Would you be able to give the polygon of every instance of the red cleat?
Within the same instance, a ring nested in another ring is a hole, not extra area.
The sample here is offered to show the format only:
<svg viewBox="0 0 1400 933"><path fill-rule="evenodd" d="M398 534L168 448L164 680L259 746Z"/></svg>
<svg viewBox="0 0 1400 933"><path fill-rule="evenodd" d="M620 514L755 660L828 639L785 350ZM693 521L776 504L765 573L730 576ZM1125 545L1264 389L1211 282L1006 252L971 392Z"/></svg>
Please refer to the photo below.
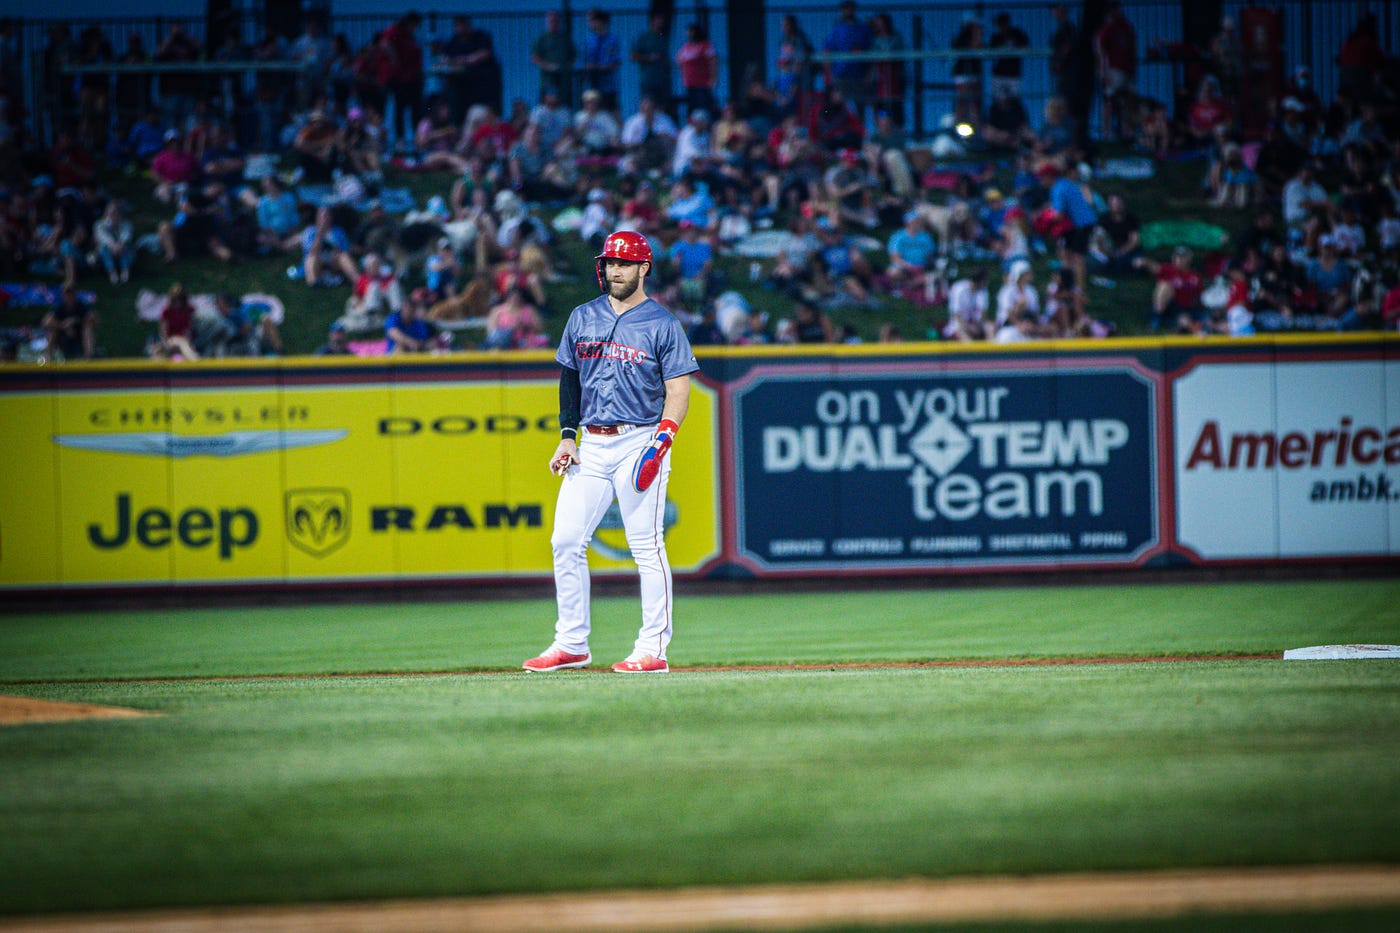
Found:
<svg viewBox="0 0 1400 933"><path fill-rule="evenodd" d="M639 657L629 658L613 665L612 670L619 673L667 673L669 669L667 661L650 655L644 655Z"/></svg>
<svg viewBox="0 0 1400 933"><path fill-rule="evenodd" d="M568 669L584 668L591 663L591 654L574 655L555 648L547 651L541 655L524 662L523 669L527 671L540 672L547 672Z"/></svg>

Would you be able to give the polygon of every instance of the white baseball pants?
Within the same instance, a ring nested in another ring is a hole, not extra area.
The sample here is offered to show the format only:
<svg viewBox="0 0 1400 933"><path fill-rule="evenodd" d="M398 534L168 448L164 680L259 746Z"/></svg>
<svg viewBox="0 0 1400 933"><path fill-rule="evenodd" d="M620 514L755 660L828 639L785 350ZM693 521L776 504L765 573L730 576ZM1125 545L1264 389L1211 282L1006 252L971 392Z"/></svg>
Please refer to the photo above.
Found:
<svg viewBox="0 0 1400 933"><path fill-rule="evenodd" d="M628 546L639 571L642 606L642 624L634 646L634 654L648 654L664 660L672 632L672 578L664 543L665 492L671 467L669 457L663 460L661 473L647 491L638 493L633 485L633 472L639 455L655 436L655 425L642 425L616 435L596 435L580 429L579 462L571 466L561 482L551 540L558 611L553 647L575 655L589 653L590 615L590 577L586 554L594 532L615 498L619 504Z"/></svg>

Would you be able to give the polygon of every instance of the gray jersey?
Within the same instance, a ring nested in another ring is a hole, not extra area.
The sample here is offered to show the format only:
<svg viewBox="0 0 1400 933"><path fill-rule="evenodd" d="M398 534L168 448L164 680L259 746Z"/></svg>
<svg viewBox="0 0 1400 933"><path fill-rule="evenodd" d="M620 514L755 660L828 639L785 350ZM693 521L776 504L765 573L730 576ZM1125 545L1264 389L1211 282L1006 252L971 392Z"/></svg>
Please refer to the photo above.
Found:
<svg viewBox="0 0 1400 933"><path fill-rule="evenodd" d="M595 299L575 308L567 323L555 358L560 364L579 371L582 391L580 416L582 425L653 424L661 419L665 394L664 380L695 372L699 367L680 321L651 298L619 315L614 312L606 294Z"/></svg>

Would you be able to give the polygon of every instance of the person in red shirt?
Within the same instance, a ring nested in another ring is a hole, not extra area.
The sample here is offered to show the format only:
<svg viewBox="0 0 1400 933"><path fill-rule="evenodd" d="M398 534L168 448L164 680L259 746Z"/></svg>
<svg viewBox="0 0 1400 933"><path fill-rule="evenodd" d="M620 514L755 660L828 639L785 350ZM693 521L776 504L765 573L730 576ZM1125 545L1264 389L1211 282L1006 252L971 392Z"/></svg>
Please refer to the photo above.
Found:
<svg viewBox="0 0 1400 933"><path fill-rule="evenodd" d="M488 105L482 105L483 114L472 130L470 135L466 141L468 153L481 157L488 163L505 155L518 138L515 126L510 122L501 120L493 108Z"/></svg>
<svg viewBox="0 0 1400 933"><path fill-rule="evenodd" d="M1381 309L1384 326L1389 329L1400 329L1400 282L1387 291L1383 298Z"/></svg>
<svg viewBox="0 0 1400 933"><path fill-rule="evenodd" d="M628 229L647 230L654 229L660 219L660 210L655 200L654 187L648 182L642 182L637 188L634 196L625 203L622 209L622 216L633 219L637 225Z"/></svg>
<svg viewBox="0 0 1400 933"><path fill-rule="evenodd" d="M392 76L386 87L394 102L394 116L390 126L399 141L412 141L416 124L422 116L422 99L424 82L423 53L415 34L422 21L421 14L410 10L384 32L385 44L393 61Z"/></svg>
<svg viewBox="0 0 1400 933"><path fill-rule="evenodd" d="M718 75L718 60L716 52L703 27L697 23L692 23L686 27L686 40L676 53L676 59L686 100L687 113L702 110L712 114L716 111L714 91Z"/></svg>
<svg viewBox="0 0 1400 933"><path fill-rule="evenodd" d="M501 301L512 288L518 288L533 303L541 306L545 304L545 291L543 282L539 274L522 266L519 250L507 250L505 261L494 270L492 282L495 301Z"/></svg>
<svg viewBox="0 0 1400 933"><path fill-rule="evenodd" d="M1251 301L1251 294L1252 288L1248 277L1244 270L1234 266L1229 273L1229 280L1228 291L1225 305L1227 309L1238 306L1247 311L1252 310Z"/></svg>
<svg viewBox="0 0 1400 933"><path fill-rule="evenodd" d="M1188 130L1198 145L1207 146L1212 143L1216 128L1220 126L1229 127L1233 121L1233 112L1230 103L1221 95L1219 83L1214 75L1207 75L1201 82L1196 100L1190 109L1188 116Z"/></svg>
<svg viewBox="0 0 1400 933"><path fill-rule="evenodd" d="M1206 316L1200 300L1205 285L1199 273L1191 267L1192 254L1190 248L1179 246L1174 249L1170 263L1160 263L1144 258L1136 260L1134 265L1155 275L1157 282L1154 288L1151 329L1158 332L1170 316L1178 332L1194 332Z"/></svg>
<svg viewBox="0 0 1400 933"><path fill-rule="evenodd" d="M358 323L376 322L401 309L403 302L403 295L401 286L393 266L384 263L376 253L367 253L362 260L361 272L354 281L351 297L346 306L346 317ZM355 328L368 330L368 325Z"/></svg>
<svg viewBox="0 0 1400 933"><path fill-rule="evenodd" d="M1254 336L1257 332L1252 311L1252 286L1246 271L1237 265L1228 270L1228 290L1225 303L1194 331L1199 333L1228 335L1234 337Z"/></svg>
<svg viewBox="0 0 1400 933"><path fill-rule="evenodd" d="M1375 84L1375 78L1380 74L1385 56L1378 39L1378 27L1375 13L1369 12L1362 17L1357 26L1342 43L1337 59L1339 70L1339 90L1348 94L1358 101L1370 100Z"/></svg>
<svg viewBox="0 0 1400 933"><path fill-rule="evenodd" d="M165 146L152 158L151 173L156 182L155 195L162 203L169 203L177 185L188 185L195 180L199 166L195 157L183 147L181 134L175 130L168 130L165 136Z"/></svg>
<svg viewBox="0 0 1400 933"><path fill-rule="evenodd" d="M376 110L381 114L385 112L388 86L394 77L396 68L390 38L387 29L364 46L356 56L353 66L355 94L363 108Z"/></svg>
<svg viewBox="0 0 1400 933"><path fill-rule="evenodd" d="M785 143L789 149L799 133L805 138L806 130L801 121L803 115L797 111L791 111L784 116L781 122L776 124L769 130L766 138L765 153L768 164L773 167L783 167L786 163L783 156Z"/></svg>
<svg viewBox="0 0 1400 933"><path fill-rule="evenodd" d="M188 360L198 360L200 355L194 349L191 339L195 312L183 284L177 283L171 286L159 320L159 342L155 348L156 355L169 358L178 354Z"/></svg>
<svg viewBox="0 0 1400 933"><path fill-rule="evenodd" d="M1132 138L1131 119L1137 58L1136 31L1123 14L1120 2L1109 2L1106 17L1094 38L1094 48L1104 100L1105 126L1113 126L1118 140Z"/></svg>
<svg viewBox="0 0 1400 933"><path fill-rule="evenodd" d="M97 171L96 162L91 152L78 142L71 130L63 129L58 132L55 142L49 154L49 169L54 178L57 189L76 188L96 178Z"/></svg>
<svg viewBox="0 0 1400 933"><path fill-rule="evenodd" d="M860 149L863 143L864 125L839 88L831 87L824 92L812 95L812 102L807 114L807 124L808 138L817 145L833 153L843 148Z"/></svg>

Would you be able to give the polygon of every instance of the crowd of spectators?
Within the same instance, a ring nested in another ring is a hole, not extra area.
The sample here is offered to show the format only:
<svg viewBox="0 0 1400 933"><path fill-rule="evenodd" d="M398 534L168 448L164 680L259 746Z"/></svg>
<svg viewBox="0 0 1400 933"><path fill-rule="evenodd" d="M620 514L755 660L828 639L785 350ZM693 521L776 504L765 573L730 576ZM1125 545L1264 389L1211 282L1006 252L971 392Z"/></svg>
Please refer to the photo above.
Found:
<svg viewBox="0 0 1400 933"><path fill-rule="evenodd" d="M902 125L907 82L903 59L813 61L817 47L787 15L771 82L752 81L736 99L720 98L718 55L700 22L684 24L674 48L664 15L624 49L603 10L589 11L578 47L551 12L529 54L543 85L538 104L507 100L490 34L458 15L445 41L424 41L421 16L409 11L358 51L311 15L301 36L205 49L177 22L151 57L154 61L287 61L297 69L257 71L245 88L192 73L164 74L153 106L146 75L66 75L61 64L146 61L138 41L117 58L94 27L75 39L56 26L44 55L47 101L67 119L43 151L16 94L13 54L0 34L0 280L50 276L63 282L43 323L45 355L89 359L98 351L97 314L81 297L86 278L172 280L184 260L209 258L229 265L278 256L287 276L269 290L334 289L344 292L344 310L319 353L415 353L468 345L501 350L549 346L562 320L557 284L582 275L561 265L558 246L572 238L594 247L614 228L644 233L657 256L648 289L687 324L694 344L902 340L883 312L896 299L928 319L919 339L1015 341L1112 335L1117 327L1090 299L1091 288L1140 275L1154 282L1140 327L1197 334L1395 326L1400 315L1400 152L1395 65L1378 43L1374 16L1364 16L1339 52L1339 92L1321 101L1304 67L1293 70L1261 132L1246 133L1240 119L1243 52L1231 18L1195 60L1188 100L1174 108L1136 95L1137 36L1119 6L1113 3L1092 37L1105 140L1090 139L1073 100L1082 93L1071 56L1079 28L1062 5L1046 43L1057 92L1033 120L1022 98L1022 55L1033 41L1004 11L989 26L970 16L949 46L1006 50L998 59L971 56L953 61L954 121L967 124L961 140L912 143ZM1151 169L1157 156L1199 157L1202 206L1250 216L1235 240L1154 254L1128 196L1102 197L1094 170L1114 141ZM179 358L282 351L276 316L247 296L216 294L200 303L179 285L160 287L149 353ZM904 46L890 18L845 1L820 48L827 52L899 52ZM169 213L153 229L139 230L101 184L104 169L149 178L149 195ZM643 96L633 112L618 109L620 69L635 67ZM421 207L394 181L419 172L440 190Z"/></svg>

